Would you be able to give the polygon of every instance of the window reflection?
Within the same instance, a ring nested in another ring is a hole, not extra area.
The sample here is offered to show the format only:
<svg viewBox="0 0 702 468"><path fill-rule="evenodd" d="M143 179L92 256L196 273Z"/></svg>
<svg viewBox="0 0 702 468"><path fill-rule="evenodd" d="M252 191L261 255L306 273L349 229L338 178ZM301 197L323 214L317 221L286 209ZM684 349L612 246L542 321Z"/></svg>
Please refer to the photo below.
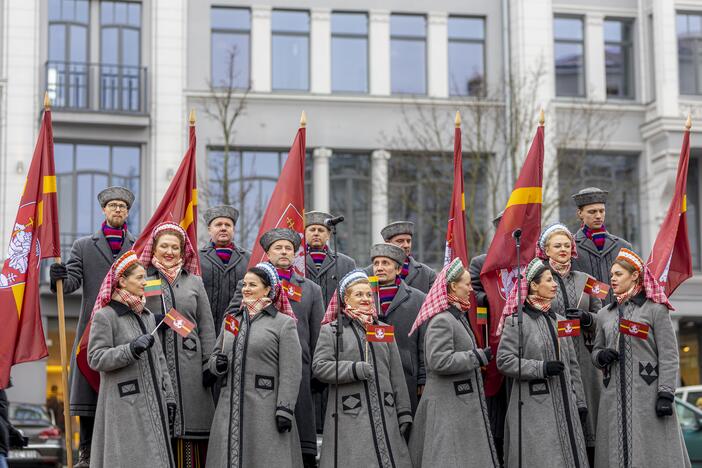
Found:
<svg viewBox="0 0 702 468"><path fill-rule="evenodd" d="M633 98L634 93L633 86L633 64L632 41L631 37L632 25L631 21L617 20L608 19L604 23L605 55L606 77L606 88L608 97L627 98Z"/></svg>
<svg viewBox="0 0 702 468"><path fill-rule="evenodd" d="M213 86L218 87L245 89L249 87L250 75L250 10L242 8L211 7L211 82Z"/></svg>
<svg viewBox="0 0 702 468"><path fill-rule="evenodd" d="M449 89L450 95L478 96L484 94L485 66L484 18L448 17L448 49L449 71Z"/></svg>
<svg viewBox="0 0 702 468"><path fill-rule="evenodd" d="M309 87L309 13L305 11L274 10L271 17L272 33L272 89L277 90L294 90L307 91Z"/></svg>
<svg viewBox="0 0 702 468"><path fill-rule="evenodd" d="M554 44L556 91L556 96L585 96L585 87L583 47L583 23L582 18L568 17L554 17Z"/></svg>
<svg viewBox="0 0 702 468"><path fill-rule="evenodd" d="M702 94L702 15L689 13L677 13L677 20L678 50L679 79L680 93L683 94L693 95Z"/></svg>
<svg viewBox="0 0 702 468"><path fill-rule="evenodd" d="M391 89L393 94L426 94L426 17L421 15L410 15L392 14L390 26L391 34Z"/></svg>
<svg viewBox="0 0 702 468"><path fill-rule="evenodd" d="M350 13L334 12L331 19L332 35L332 92L355 92L364 93L368 91L368 16L364 13Z"/></svg>

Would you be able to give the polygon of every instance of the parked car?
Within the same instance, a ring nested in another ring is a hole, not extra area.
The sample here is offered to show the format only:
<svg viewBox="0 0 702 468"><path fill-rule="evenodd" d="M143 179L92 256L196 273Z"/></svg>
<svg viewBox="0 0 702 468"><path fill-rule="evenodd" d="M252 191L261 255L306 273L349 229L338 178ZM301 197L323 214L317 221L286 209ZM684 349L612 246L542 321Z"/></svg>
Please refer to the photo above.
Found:
<svg viewBox="0 0 702 468"><path fill-rule="evenodd" d="M678 388L675 395L678 398L690 404L702 409L702 385L698 385L694 386L689 386Z"/></svg>
<svg viewBox="0 0 702 468"><path fill-rule="evenodd" d="M54 414L47 409L46 405L10 402L9 409L9 421L29 439L29 445L21 449L11 449L8 458L9 468L50 467L61 468L64 463L65 446L63 433L56 424Z"/></svg>
<svg viewBox="0 0 702 468"><path fill-rule="evenodd" d="M694 468L702 468L702 410L695 406L676 397L676 411L692 466Z"/></svg>

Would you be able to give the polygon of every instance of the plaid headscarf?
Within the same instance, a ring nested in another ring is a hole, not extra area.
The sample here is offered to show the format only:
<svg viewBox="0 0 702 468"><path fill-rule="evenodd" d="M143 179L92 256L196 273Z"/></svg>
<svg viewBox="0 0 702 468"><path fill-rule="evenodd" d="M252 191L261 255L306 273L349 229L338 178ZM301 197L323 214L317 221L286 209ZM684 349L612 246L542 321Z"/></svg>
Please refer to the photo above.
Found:
<svg viewBox="0 0 702 468"><path fill-rule="evenodd" d="M533 258L526 268L518 285L515 285L511 290L509 296L503 309L502 314L497 329L497 336L501 335L506 317L510 316L517 310L519 294L522 300L526 300L529 292L529 283L542 272L548 268L548 267L541 258Z"/></svg>
<svg viewBox="0 0 702 468"><path fill-rule="evenodd" d="M172 222L163 222L156 226L149 237L139 258L139 259L146 269L152 264L155 238L161 233L165 231L169 231L179 234L184 240L185 248L182 254L183 267L188 273L200 276L201 273L195 250L194 250L187 234L179 225Z"/></svg>
<svg viewBox="0 0 702 468"><path fill-rule="evenodd" d="M571 241L571 259L578 258L578 255L575 241L573 235L565 225L561 223L555 223L546 227L541 234L537 242L536 249L536 256L544 261L549 259L545 252L547 242L552 235L556 233L562 233L567 235Z"/></svg>
<svg viewBox="0 0 702 468"><path fill-rule="evenodd" d="M447 288L449 283L459 278L465 270L465 266L462 263L460 258L456 257L453 261L444 266L434 282L425 299L420 309L416 319L409 333L409 336L424 323L428 321L436 315L446 310L449 306L450 302Z"/></svg>
<svg viewBox="0 0 702 468"><path fill-rule="evenodd" d="M117 259L113 264L104 279L100 287L91 315L97 311L105 307L112 299L113 294L117 287L119 279L127 268L139 262L136 254L133 250L129 250Z"/></svg>
<svg viewBox="0 0 702 468"><path fill-rule="evenodd" d="M265 271L271 285L271 290L268 297L271 299L273 304L278 311L292 318L297 323L297 318L288 299L288 295L283 292L280 279L279 280L276 268L269 262L262 262L255 265L256 267Z"/></svg>
<svg viewBox="0 0 702 468"><path fill-rule="evenodd" d="M643 279L642 283L647 299L651 300L652 302L665 305L670 311L674 310L667 297L664 289L654 276L643 260L634 252L625 248L621 248L615 260L623 260L635 268Z"/></svg>
<svg viewBox="0 0 702 468"><path fill-rule="evenodd" d="M346 313L346 305L343 301L343 298L348 287L358 282L370 282L367 275L362 269L355 269L348 273L340 280L338 289L334 291L332 298L329 303L322 321L322 325L332 322L337 319L339 308L339 302L338 298L340 294L342 298L341 308ZM372 316L377 319L377 312L373 303L372 308Z"/></svg>

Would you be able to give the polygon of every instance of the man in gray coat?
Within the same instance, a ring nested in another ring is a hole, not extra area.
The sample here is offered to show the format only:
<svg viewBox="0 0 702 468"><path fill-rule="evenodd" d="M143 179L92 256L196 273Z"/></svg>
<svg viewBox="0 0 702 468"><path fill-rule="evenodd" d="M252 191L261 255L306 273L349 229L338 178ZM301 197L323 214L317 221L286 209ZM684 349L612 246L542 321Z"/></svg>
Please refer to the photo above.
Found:
<svg viewBox="0 0 702 468"><path fill-rule="evenodd" d="M132 234L128 232L126 222L129 211L134 201L134 194L126 188L116 186L107 188L99 193L97 197L106 219L100 228L94 234L77 239L72 247L69 259L66 264L53 264L50 268L51 290L55 292L57 279L63 279L63 292L68 295L82 287L82 297L81 308L71 356L70 372L70 405L71 415L79 417L80 425L79 459L73 468L90 468L90 450L98 395L77 368L75 357L76 348L88 323L102 282L116 258L131 248L135 240Z"/></svg>
<svg viewBox="0 0 702 468"><path fill-rule="evenodd" d="M381 235L385 242L393 244L403 249L405 253L406 257L401 266L400 276L405 281L407 285L419 290L426 294L431 287L436 277L436 273L433 269L426 265L417 261L411 254L414 231L414 223L409 221L398 221L390 224L381 229Z"/></svg>
<svg viewBox="0 0 702 468"><path fill-rule="evenodd" d="M393 326L395 339L399 351L413 414L417 407L419 397L422 393L426 378L424 362L424 337L425 327L420 328L416 334L408 336L426 296L423 292L409 286L400 277L401 264L405 261L406 255L402 249L392 244L376 244L370 249L373 271L373 275L378 278L378 302L379 306L378 317L380 321Z"/></svg>
<svg viewBox="0 0 702 468"><path fill-rule="evenodd" d="M572 260L572 269L587 273L604 283L609 284L611 267L621 248L632 249L631 244L625 240L610 234L606 229L605 224L606 204L609 192L593 187L588 187L571 196L577 207L577 214L582 223L582 228L575 233L575 240L578 252L578 257ZM608 297L602 300L603 306L612 303L615 299L611 288Z"/></svg>

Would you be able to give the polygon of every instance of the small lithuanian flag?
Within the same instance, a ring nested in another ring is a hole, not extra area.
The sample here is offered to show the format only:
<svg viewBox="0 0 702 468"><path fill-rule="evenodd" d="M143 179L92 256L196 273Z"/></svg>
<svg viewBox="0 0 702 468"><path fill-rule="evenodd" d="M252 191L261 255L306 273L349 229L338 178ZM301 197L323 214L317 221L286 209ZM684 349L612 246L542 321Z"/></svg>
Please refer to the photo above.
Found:
<svg viewBox="0 0 702 468"><path fill-rule="evenodd" d="M161 278L156 278L158 279L148 280L146 283L144 290L144 297L158 296L162 294L162 288L161 290L162 283Z"/></svg>
<svg viewBox="0 0 702 468"><path fill-rule="evenodd" d="M378 282L379 284L378 277L376 276L370 276L368 277L371 288L374 293L378 291Z"/></svg>
<svg viewBox="0 0 702 468"><path fill-rule="evenodd" d="M486 325L487 323L487 307L477 307L477 324L480 325Z"/></svg>

